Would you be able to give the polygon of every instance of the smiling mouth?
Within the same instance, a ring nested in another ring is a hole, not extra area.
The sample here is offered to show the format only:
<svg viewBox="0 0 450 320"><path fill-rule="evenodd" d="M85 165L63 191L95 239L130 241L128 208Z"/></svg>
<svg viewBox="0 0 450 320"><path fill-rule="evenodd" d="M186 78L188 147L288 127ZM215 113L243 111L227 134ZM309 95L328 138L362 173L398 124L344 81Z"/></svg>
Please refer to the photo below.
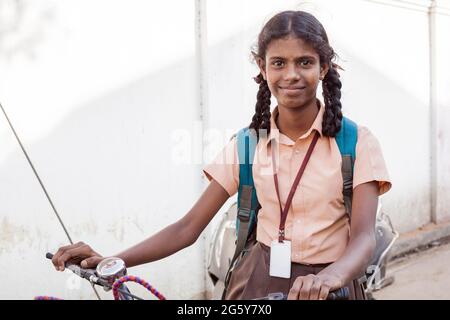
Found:
<svg viewBox="0 0 450 320"><path fill-rule="evenodd" d="M294 94L299 93L307 87L280 87L281 90L288 94Z"/></svg>

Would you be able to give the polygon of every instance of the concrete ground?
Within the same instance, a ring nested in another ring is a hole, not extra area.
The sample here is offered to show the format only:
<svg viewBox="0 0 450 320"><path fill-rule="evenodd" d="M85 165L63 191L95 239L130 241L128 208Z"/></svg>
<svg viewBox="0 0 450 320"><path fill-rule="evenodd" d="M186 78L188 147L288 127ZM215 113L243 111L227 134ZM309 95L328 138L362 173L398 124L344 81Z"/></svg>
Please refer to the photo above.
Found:
<svg viewBox="0 0 450 320"><path fill-rule="evenodd" d="M395 279L393 284L378 291L373 294L376 299L383 300L408 300L412 299L427 300L429 299L436 300L450 299L450 243L443 244L435 243L435 247L400 258L393 261L388 265L387 276L393 275Z"/></svg>

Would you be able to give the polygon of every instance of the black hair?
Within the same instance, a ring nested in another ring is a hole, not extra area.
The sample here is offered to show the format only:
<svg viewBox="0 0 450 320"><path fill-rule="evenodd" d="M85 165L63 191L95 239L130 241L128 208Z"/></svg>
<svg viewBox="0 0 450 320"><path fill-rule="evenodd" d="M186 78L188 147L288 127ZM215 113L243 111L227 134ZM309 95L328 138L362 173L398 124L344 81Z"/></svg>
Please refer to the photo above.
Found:
<svg viewBox="0 0 450 320"><path fill-rule="evenodd" d="M290 35L300 38L311 45L315 49L319 56L321 65L328 64L329 69L322 82L323 93L325 108L322 123L322 134L326 136L333 137L337 134L341 127L342 117L342 106L340 101L341 95L341 82L335 65L332 61L336 56L335 52L329 44L328 38L324 28L320 22L312 15L306 12L300 11L284 11L271 18L264 26L259 34L256 53L257 57L265 59L266 51L269 44L272 40L284 38ZM267 82L260 73L254 80L259 84L255 109L255 113L249 126L250 129L254 129L258 135L260 130L267 130L267 135L270 131L270 104L271 94Z"/></svg>

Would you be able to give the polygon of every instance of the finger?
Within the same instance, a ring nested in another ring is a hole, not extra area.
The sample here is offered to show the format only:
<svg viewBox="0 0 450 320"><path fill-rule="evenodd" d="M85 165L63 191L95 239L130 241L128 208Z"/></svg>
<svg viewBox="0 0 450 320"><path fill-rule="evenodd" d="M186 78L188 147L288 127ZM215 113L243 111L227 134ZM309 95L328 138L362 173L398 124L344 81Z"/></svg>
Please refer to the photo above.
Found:
<svg viewBox="0 0 450 320"><path fill-rule="evenodd" d="M315 280L316 280L314 275L307 275L303 281L303 285L300 290L299 295L298 293L299 300L309 300L309 296L311 292L311 289Z"/></svg>
<svg viewBox="0 0 450 320"><path fill-rule="evenodd" d="M326 300L330 291L330 287L327 285L322 285L320 289L319 296L319 300Z"/></svg>
<svg viewBox="0 0 450 320"><path fill-rule="evenodd" d="M86 268L93 268L97 266L103 259L103 257L99 256L95 256L83 260L82 262L81 260L81 267Z"/></svg>
<svg viewBox="0 0 450 320"><path fill-rule="evenodd" d="M79 242L78 243L65 246L59 248L52 258L52 262L56 269L57 270L59 270L59 263L58 261L61 255L62 255L68 250L81 246L82 244L83 243Z"/></svg>
<svg viewBox="0 0 450 320"><path fill-rule="evenodd" d="M305 277L303 284L299 292L299 300L308 300L309 298L311 288L313 284L314 279L313 278L308 276L309 277Z"/></svg>
<svg viewBox="0 0 450 320"><path fill-rule="evenodd" d="M84 244L83 244L73 248L65 250L65 252L58 258L57 263L60 271L64 271L65 265L66 262L70 261L74 263L75 263L79 262L80 258L82 259L88 256L90 256L90 247Z"/></svg>
<svg viewBox="0 0 450 320"><path fill-rule="evenodd" d="M54 254L51 260L56 269L58 270L58 259L67 249L72 247L74 245L66 245L68 246L63 246L58 249Z"/></svg>
<svg viewBox="0 0 450 320"><path fill-rule="evenodd" d="M319 294L321 289L322 283L323 282L319 279L317 277L314 281L310 291L309 298L311 300L318 300L319 298Z"/></svg>
<svg viewBox="0 0 450 320"><path fill-rule="evenodd" d="M298 277L294 282L294 283L288 294L288 300L298 300L299 296L299 292L302 286L303 280L303 278L302 277Z"/></svg>

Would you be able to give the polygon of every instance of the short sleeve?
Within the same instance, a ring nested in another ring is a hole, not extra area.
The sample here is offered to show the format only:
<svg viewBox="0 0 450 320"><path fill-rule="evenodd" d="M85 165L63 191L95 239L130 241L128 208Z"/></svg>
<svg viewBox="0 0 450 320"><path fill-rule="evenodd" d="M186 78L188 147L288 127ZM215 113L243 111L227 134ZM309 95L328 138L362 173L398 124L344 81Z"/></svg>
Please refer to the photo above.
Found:
<svg viewBox="0 0 450 320"><path fill-rule="evenodd" d="M379 195L386 193L392 186L380 145L376 137L365 127L360 126L358 128L358 139L356 147L356 158L354 166L353 188L366 182L377 181L379 185Z"/></svg>
<svg viewBox="0 0 450 320"><path fill-rule="evenodd" d="M203 172L210 182L213 178L215 180L226 190L230 197L237 193L239 184L239 164L237 150L237 144L236 137L233 137L229 142L217 156L214 160L203 168Z"/></svg>

